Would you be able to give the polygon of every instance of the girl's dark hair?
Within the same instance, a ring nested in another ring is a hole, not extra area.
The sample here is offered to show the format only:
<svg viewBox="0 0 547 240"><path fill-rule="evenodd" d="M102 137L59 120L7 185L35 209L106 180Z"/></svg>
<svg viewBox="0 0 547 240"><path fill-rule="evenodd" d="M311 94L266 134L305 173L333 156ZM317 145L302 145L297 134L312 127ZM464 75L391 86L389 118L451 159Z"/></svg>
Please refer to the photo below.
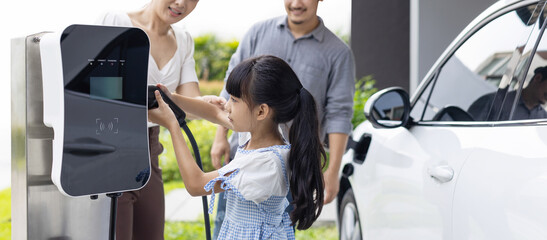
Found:
<svg viewBox="0 0 547 240"><path fill-rule="evenodd" d="M273 119L277 124L286 123L292 120L292 125L289 131L289 141L292 145L289 155L290 190L292 194L295 208L290 214L292 224L296 225L297 229L302 230L309 228L322 211L324 196L324 185L322 171L326 156L319 137L319 125L315 100L311 94L303 87L295 73L287 63L281 59L274 56L265 55L243 61L233 69L227 80L226 89L229 94L242 99L251 107L262 104L266 104L273 109L274 115Z"/></svg>

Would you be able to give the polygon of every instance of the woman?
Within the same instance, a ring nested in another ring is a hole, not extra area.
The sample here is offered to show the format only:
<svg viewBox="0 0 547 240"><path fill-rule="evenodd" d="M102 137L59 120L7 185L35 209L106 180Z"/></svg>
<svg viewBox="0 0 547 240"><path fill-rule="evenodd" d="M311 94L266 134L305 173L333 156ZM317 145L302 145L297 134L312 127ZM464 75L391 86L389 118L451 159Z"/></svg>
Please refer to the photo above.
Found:
<svg viewBox="0 0 547 240"><path fill-rule="evenodd" d="M145 7L137 11L128 13L114 12L106 13L99 19L98 24L114 26L137 27L145 31L150 41L150 52L148 72L148 84L156 84L160 83L167 86L168 90L185 96L198 98L219 105L223 105L225 100L214 96L199 97L200 94L193 56L194 50L194 43L189 33L183 29L172 25L183 19L194 10L199 0L152 0ZM163 148L158 139L159 131L159 126L152 124L149 130L150 158L152 168L149 181L143 189L137 191L125 192L118 201L116 235L117 240L136 239L163 239L165 210L163 183L158 162L158 155L162 152Z"/></svg>

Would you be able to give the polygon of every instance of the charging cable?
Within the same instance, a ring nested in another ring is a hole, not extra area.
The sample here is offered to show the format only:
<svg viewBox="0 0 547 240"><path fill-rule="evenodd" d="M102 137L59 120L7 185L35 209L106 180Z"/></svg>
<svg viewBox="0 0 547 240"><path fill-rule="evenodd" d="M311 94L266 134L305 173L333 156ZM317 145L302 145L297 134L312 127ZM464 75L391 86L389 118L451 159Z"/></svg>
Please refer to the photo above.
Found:
<svg viewBox="0 0 547 240"><path fill-rule="evenodd" d="M156 86L152 85L148 85L148 109L158 108L158 104L154 95L155 90L159 90L163 100L166 102L174 113L179 125L184 131L187 135L193 149L194 154L197 163L200 169L203 170L202 163L200 155L198 146L192 133L188 127L185 120L186 115L184 111L177 106L163 91ZM206 236L206 240L211 240L210 222L209 217L208 211L207 196L202 196L202 201L204 216Z"/></svg>

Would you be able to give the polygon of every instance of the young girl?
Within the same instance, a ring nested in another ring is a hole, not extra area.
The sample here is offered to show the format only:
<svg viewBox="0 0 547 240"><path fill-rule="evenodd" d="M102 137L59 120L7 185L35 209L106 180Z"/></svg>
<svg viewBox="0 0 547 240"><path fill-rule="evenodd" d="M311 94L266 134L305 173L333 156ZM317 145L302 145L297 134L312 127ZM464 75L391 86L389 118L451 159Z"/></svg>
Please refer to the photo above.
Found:
<svg viewBox="0 0 547 240"><path fill-rule="evenodd" d="M320 141L316 108L314 99L307 90L303 88L295 73L283 60L273 56L262 56L244 61L234 68L228 78L226 88L230 98L223 112L212 104L175 94L169 96L185 111L240 132L240 145L234 159L224 167L216 171L204 173L197 166L187 146L174 115L156 90L159 108L148 111L150 120L167 128L171 135L182 178L189 193L194 196L199 196L212 194L210 212L214 203L214 194L226 190L227 202L226 216L219 234L219 239L295 239L292 225L301 230L309 228L321 212L323 204L323 180L321 170L326 156ZM293 120L289 134L289 145L279 131L279 125ZM288 215L284 210L289 204L286 197L290 187L293 199L294 210Z"/></svg>

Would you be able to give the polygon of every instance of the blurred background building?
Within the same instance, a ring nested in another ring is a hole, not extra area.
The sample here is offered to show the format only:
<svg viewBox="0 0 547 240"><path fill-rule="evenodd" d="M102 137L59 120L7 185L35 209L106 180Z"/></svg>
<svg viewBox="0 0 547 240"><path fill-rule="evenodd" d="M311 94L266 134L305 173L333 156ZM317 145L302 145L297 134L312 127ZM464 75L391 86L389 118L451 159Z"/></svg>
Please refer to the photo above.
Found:
<svg viewBox="0 0 547 240"><path fill-rule="evenodd" d="M477 16L488 7L496 2L495 0L412 0L407 1L393 0L371 1L365 0L352 0L351 13L351 27L350 44L355 56L357 73L357 78L372 74L376 80L375 87L380 89L392 86L401 86L412 94L429 69L454 38Z"/></svg>

